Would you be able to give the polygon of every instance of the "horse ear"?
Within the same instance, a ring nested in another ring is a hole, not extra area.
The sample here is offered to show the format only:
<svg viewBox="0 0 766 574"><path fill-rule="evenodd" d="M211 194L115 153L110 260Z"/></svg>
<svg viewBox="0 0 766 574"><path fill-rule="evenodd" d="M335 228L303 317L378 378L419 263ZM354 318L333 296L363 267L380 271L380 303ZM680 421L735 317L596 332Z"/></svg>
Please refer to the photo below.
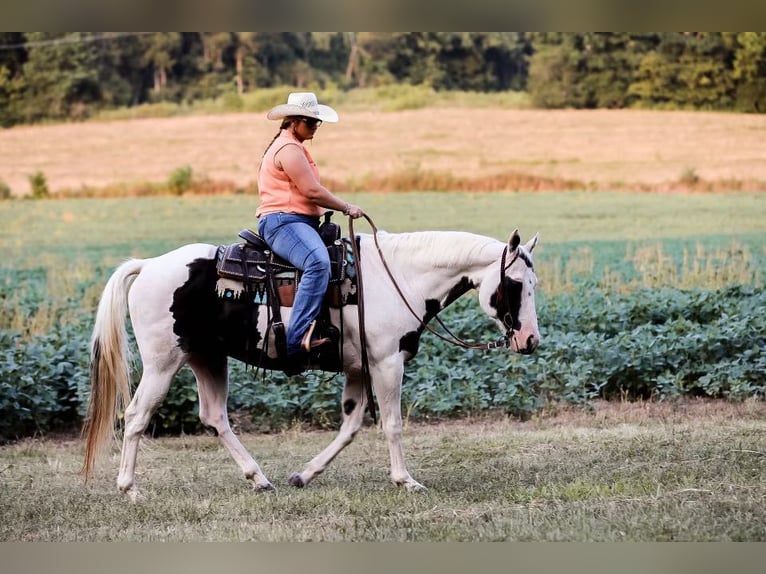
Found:
<svg viewBox="0 0 766 574"><path fill-rule="evenodd" d="M514 251L519 245L521 240L518 229L515 229L512 233L509 239L508 243L510 251Z"/></svg>
<svg viewBox="0 0 766 574"><path fill-rule="evenodd" d="M525 248L530 252L532 252L534 248L537 244L539 240L539 232L531 239L525 244Z"/></svg>

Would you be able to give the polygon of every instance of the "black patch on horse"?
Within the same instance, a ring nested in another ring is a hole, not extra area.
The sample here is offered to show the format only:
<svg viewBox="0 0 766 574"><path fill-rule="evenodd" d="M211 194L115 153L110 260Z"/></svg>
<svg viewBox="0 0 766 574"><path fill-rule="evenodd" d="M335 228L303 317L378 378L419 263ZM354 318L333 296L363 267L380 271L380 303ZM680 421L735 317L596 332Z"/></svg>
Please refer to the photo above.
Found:
<svg viewBox="0 0 766 574"><path fill-rule="evenodd" d="M419 340L424 328L421 324L415 331L409 331L400 338L399 347L400 351L408 353L412 359L417 353L419 348ZM422 320L425 325L441 311L442 307L438 300L432 299L426 300L426 312Z"/></svg>
<svg viewBox="0 0 766 574"><path fill-rule="evenodd" d="M446 308L450 304L467 292L475 288L475 285L464 275L459 282L451 289L444 301L443 308Z"/></svg>
<svg viewBox="0 0 766 574"><path fill-rule="evenodd" d="M253 304L245 292L237 299L222 299L217 296L215 288L218 278L215 259L199 258L188 264L189 272L189 279L174 292L170 310L174 318L173 332L178 336L178 345L182 350L209 358L214 358L226 355L251 364L266 366L262 363L265 358L257 347L263 336L256 330L259 311L259 305Z"/></svg>
<svg viewBox="0 0 766 574"><path fill-rule="evenodd" d="M215 290L218 277L215 259L199 258L188 264L189 276L186 282L174 292L170 310L174 319L173 331L177 335L179 347L185 352L201 356L209 361L228 356L254 366L270 370L294 371L296 364L286 363L284 359L274 359L263 351L263 334L257 330L259 313L268 313L268 307L254 303L255 292L246 290L237 298L220 298ZM323 347L306 358L306 367L310 365L325 371L341 371L342 361L337 349Z"/></svg>
<svg viewBox="0 0 766 574"><path fill-rule="evenodd" d="M496 309L496 317L509 327L504 317L509 316L511 320L511 325L514 330L521 330L521 323L519 319L523 286L521 282L513 280L504 275L502 287L495 291L490 298L490 306Z"/></svg>

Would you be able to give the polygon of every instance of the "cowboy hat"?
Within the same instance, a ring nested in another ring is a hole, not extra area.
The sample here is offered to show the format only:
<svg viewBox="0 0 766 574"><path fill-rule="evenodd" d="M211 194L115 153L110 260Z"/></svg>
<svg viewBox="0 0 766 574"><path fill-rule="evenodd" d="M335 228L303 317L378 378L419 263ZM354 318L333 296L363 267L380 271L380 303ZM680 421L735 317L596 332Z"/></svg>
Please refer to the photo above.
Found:
<svg viewBox="0 0 766 574"><path fill-rule="evenodd" d="M316 118L324 122L338 122L338 113L330 106L319 104L315 94L311 92L295 92L289 94L287 103L278 105L271 109L267 114L267 118L271 120L279 120L289 116L300 116Z"/></svg>

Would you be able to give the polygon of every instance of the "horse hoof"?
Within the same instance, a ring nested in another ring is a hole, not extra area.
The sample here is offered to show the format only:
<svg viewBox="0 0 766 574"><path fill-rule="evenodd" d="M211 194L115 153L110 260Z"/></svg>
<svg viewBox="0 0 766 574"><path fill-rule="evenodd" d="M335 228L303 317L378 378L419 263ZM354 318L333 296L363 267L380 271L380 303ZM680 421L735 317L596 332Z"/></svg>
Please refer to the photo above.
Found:
<svg viewBox="0 0 766 574"><path fill-rule="evenodd" d="M408 492L414 493L427 492L428 488L419 483L415 482L411 484L409 483L404 486Z"/></svg>
<svg viewBox="0 0 766 574"><path fill-rule="evenodd" d="M304 488L305 484L299 473L295 472L290 475L288 480L289 484L297 488Z"/></svg>
<svg viewBox="0 0 766 574"><path fill-rule="evenodd" d="M402 481L393 481L397 485L405 488L407 492L415 493L418 492L425 492L429 489L423 485L413 479L409 479Z"/></svg>
<svg viewBox="0 0 766 574"><path fill-rule="evenodd" d="M275 488L271 483L267 481L266 483L257 483L253 485L254 490L258 492L273 491L275 490Z"/></svg>
<svg viewBox="0 0 766 574"><path fill-rule="evenodd" d="M137 503L145 501L146 497L135 487L130 488L123 491L128 497L132 503Z"/></svg>

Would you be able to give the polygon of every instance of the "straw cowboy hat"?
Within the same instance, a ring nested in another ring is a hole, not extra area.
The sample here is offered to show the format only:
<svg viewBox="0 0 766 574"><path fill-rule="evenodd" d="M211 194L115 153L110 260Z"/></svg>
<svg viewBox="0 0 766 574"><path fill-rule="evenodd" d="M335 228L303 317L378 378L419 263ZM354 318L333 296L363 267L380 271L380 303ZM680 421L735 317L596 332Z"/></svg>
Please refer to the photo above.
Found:
<svg viewBox="0 0 766 574"><path fill-rule="evenodd" d="M267 114L267 118L271 120L279 120L289 116L300 116L316 118L324 122L338 122L338 113L330 106L319 104L315 94L311 92L295 92L289 94L287 103L278 105L271 109Z"/></svg>

